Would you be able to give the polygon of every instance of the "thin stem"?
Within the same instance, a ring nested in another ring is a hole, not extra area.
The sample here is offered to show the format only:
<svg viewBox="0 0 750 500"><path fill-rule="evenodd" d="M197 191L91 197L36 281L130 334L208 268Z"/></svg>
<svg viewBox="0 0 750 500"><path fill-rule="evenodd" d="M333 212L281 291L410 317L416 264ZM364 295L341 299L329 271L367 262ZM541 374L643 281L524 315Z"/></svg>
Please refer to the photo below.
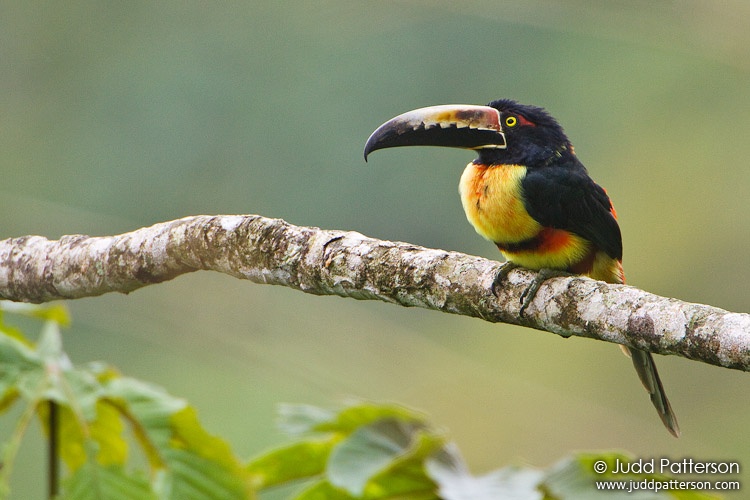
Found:
<svg viewBox="0 0 750 500"><path fill-rule="evenodd" d="M48 459L48 479L49 499L52 500L58 495L59 489L59 426L58 405L54 400L49 400L49 436Z"/></svg>

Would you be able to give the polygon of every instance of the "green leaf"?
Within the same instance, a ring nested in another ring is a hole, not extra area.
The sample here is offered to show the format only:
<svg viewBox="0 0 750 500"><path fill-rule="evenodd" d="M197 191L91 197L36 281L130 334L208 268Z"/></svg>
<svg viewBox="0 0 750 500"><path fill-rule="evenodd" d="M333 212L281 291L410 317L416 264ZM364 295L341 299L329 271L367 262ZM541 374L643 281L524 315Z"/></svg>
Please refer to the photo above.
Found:
<svg viewBox="0 0 750 500"><path fill-rule="evenodd" d="M313 432L317 427L335 420L335 412L310 405L294 404L281 404L278 408L278 425L281 430L291 435L303 434Z"/></svg>
<svg viewBox="0 0 750 500"><path fill-rule="evenodd" d="M246 472L225 441L206 432L199 423L194 409L183 400L169 395L158 387L128 378L114 378L104 385L104 392L131 421L136 423L135 435L146 451L153 466L162 470L156 487L160 498L189 499L196 498L244 499L252 496Z"/></svg>
<svg viewBox="0 0 750 500"><path fill-rule="evenodd" d="M356 430L345 440L334 448L328 467L328 477L330 482L356 496L361 496L364 491L365 486L372 476L383 469L407 449L410 443L410 436L401 427L398 421L388 420L381 422L377 422Z"/></svg>
<svg viewBox="0 0 750 500"><path fill-rule="evenodd" d="M320 476L325 472L326 464L332 448L337 440L333 438L326 439L311 439L273 450L254 459L246 466L254 487L260 489L302 479Z"/></svg>
<svg viewBox="0 0 750 500"><path fill-rule="evenodd" d="M192 406L187 406L171 416L172 436L170 443L171 447L185 449L212 462L226 469L236 472L243 471L243 467L233 453L228 443L222 438L209 434L201 425L198 419L196 410Z"/></svg>
<svg viewBox="0 0 750 500"><path fill-rule="evenodd" d="M86 463L87 459L87 438L79 420L67 405L58 404L58 422L59 450L60 456L70 470L75 471ZM49 413L49 403L45 401L37 406L37 412L40 420L43 425L48 436L49 434L49 421L48 417Z"/></svg>
<svg viewBox="0 0 750 500"><path fill-rule="evenodd" d="M252 493L245 482L242 476L216 462L188 450L176 448L168 448L163 450L165 467L160 473L155 489L160 499L189 500L242 500L253 498Z"/></svg>
<svg viewBox="0 0 750 500"><path fill-rule="evenodd" d="M170 396L162 389L147 383L124 377L110 379L103 385L102 394L110 404L114 405L122 414L127 416L132 428L134 435L146 454L150 464L154 467L160 467L164 465L160 449L168 448L172 434L170 415L186 407L187 403L183 400Z"/></svg>
<svg viewBox="0 0 750 500"><path fill-rule="evenodd" d="M294 497L294 500L357 500L357 498L352 496L341 489L336 488L326 481L319 481L301 492L298 496Z"/></svg>
<svg viewBox="0 0 750 500"><path fill-rule="evenodd" d="M46 321L43 327L41 335L36 347L37 353L46 361L56 363L60 361L62 353L62 341L59 326L58 324L52 321Z"/></svg>
<svg viewBox="0 0 750 500"><path fill-rule="evenodd" d="M0 303L0 310L2 311L34 318L46 321L51 321L65 327L70 325L70 316L66 306L62 303L48 304L32 304L2 300Z"/></svg>
<svg viewBox="0 0 750 500"><path fill-rule="evenodd" d="M426 425L426 416L415 411L399 405L391 404L378 404L370 402L358 402L345 408L337 414L335 419L318 425L313 429L320 432L331 431L346 433L350 433L361 427L375 422L380 420L391 419L407 422L414 422L422 425Z"/></svg>
<svg viewBox="0 0 750 500"><path fill-rule="evenodd" d="M420 425L414 427L410 446L403 453L396 457L384 468L370 479L365 487L364 498L371 499L399 498L422 499L437 499L437 483L426 474L426 461L431 457L442 452L445 445L445 438L442 434L436 433Z"/></svg>
<svg viewBox="0 0 750 500"><path fill-rule="evenodd" d="M26 395L29 396L29 386L32 394L36 393L43 370L43 364L41 358L28 344L14 336L0 335L0 395L2 399L0 403L0 410L5 411L20 393L22 386L26 391ZM28 383L29 374L35 374L36 380L32 384Z"/></svg>
<svg viewBox="0 0 750 500"><path fill-rule="evenodd" d="M48 433L50 401L56 402L60 455L69 474L64 483L64 498L127 499L131 498L190 499L216 498L229 500L254 498L248 473L225 441L208 433L200 424L195 411L185 400L171 396L159 387L120 376L117 371L103 363L93 363L79 367L74 366L63 351L58 322L68 319L62 316L64 309L49 308L38 311L32 307L17 307L0 304L0 311L12 311L39 317L45 320L38 345L34 346L20 336L0 334L0 411L7 409L14 400L26 399L27 408L5 448L3 468L0 472L0 490L6 487L13 461L29 422L36 413ZM124 435L128 423L137 444L142 447L151 467L151 483L142 476L127 473L128 443Z"/></svg>
<svg viewBox="0 0 750 500"><path fill-rule="evenodd" d="M157 498L151 490L147 479L139 474L129 474L120 466L103 466L89 461L63 482L63 493L59 500L147 500Z"/></svg>
<svg viewBox="0 0 750 500"><path fill-rule="evenodd" d="M399 476L398 469L408 467L410 461L416 461L420 472L423 459L435 452L443 443L443 437L429 433L422 423L388 417L359 428L333 449L327 469L327 476L332 485L342 488L354 496L362 496L367 486L368 497L381 498L393 493L386 487ZM415 484L409 480L410 486L422 490L434 485L421 473L422 479ZM369 490L368 483L376 476L380 476L380 481L372 486L374 491Z"/></svg>
<svg viewBox="0 0 750 500"><path fill-rule="evenodd" d="M367 500L378 500L407 498L411 500L439 500L436 484L425 474L423 462L416 460L408 460L401 463L394 464L375 476L367 483L364 493L361 498Z"/></svg>
<svg viewBox="0 0 750 500"><path fill-rule="evenodd" d="M309 405L282 405L279 410L280 414L279 425L281 429L291 434L299 434L311 432L333 432L345 434L350 434L360 427L385 418L393 418L405 421L426 422L426 417L422 414L399 405L391 404L378 404L364 401L352 403L337 413Z"/></svg>
<svg viewBox="0 0 750 500"><path fill-rule="evenodd" d="M84 465L93 457L99 465L124 465L128 457L128 445L123 436L124 426L121 415L115 408L103 401L99 401L96 406L96 417L91 421L82 421L67 405L58 405L59 445L60 454L67 467L73 472ZM46 402L38 407L37 411L47 433L49 433L48 424L49 404Z"/></svg>
<svg viewBox="0 0 750 500"><path fill-rule="evenodd" d="M18 328L4 323L3 318L4 315L1 308L0 310L0 333L9 337L11 337L22 342L27 346L31 346L31 342L26 339L22 331Z"/></svg>
<svg viewBox="0 0 750 500"><path fill-rule="evenodd" d="M114 407L103 400L98 400L96 406L96 417L94 421L90 423L89 430L92 439L98 444L98 448L96 458L97 463L105 466L110 465L124 465L128 457L128 445L123 436L124 428L123 420L118 410Z"/></svg>

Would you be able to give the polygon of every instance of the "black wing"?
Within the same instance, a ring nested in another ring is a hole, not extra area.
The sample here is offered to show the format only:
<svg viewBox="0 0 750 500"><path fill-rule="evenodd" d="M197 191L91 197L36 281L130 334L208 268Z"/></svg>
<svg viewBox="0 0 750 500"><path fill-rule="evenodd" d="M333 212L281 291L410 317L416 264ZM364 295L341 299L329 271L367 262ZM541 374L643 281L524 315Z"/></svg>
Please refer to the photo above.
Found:
<svg viewBox="0 0 750 500"><path fill-rule="evenodd" d="M605 191L591 179L582 164L576 160L568 164L545 167L529 168L522 182L525 208L532 217L544 226L567 230L589 241L615 259L622 260L622 242L620 228L611 210L611 202Z"/></svg>

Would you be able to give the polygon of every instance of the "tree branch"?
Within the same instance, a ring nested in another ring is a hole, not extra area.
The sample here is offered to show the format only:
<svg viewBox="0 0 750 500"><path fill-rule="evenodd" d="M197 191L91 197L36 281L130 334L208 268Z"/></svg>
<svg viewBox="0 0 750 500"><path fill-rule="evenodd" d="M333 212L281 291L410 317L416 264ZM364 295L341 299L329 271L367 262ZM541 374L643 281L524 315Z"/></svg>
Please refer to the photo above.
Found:
<svg viewBox="0 0 750 500"><path fill-rule="evenodd" d="M420 307L479 318L487 321L517 324L566 336L574 335L623 344L660 354L673 354L719 366L750 371L750 314L731 313L717 308L661 297L629 286L608 284L580 277L556 278L546 281L523 317L519 317L521 295L535 274L522 269L512 271L496 297L489 290L501 263L473 256L366 237L358 233L294 226L281 220L254 216L196 216L163 223L113 237L65 236L55 242L39 236L28 236L0 241L0 297L16 301L39 302L95 296L110 292L127 293L150 284L162 282L195 270L213 270L258 283L282 285L319 295L331 295Z"/></svg>

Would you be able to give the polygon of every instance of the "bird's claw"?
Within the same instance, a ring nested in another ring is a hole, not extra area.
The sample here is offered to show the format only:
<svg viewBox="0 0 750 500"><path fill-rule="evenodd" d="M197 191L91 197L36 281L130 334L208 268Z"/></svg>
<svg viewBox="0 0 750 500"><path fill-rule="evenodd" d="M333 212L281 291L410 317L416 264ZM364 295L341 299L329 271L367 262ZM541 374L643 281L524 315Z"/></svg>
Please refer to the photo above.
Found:
<svg viewBox="0 0 750 500"><path fill-rule="evenodd" d="M542 284L550 278L559 277L570 276L571 274L564 271L554 269L542 268L535 276L532 282L522 293L519 300L521 305L519 312L520 317L524 317L525 311L534 299ZM523 266L521 266L510 261L506 261L502 266L495 277L491 286L491 290L494 296L498 298L498 289L511 271Z"/></svg>
<svg viewBox="0 0 750 500"><path fill-rule="evenodd" d="M537 273L532 282L523 292L520 297L521 307L519 311L519 316L523 317L526 309L531 304L542 284L549 279L556 277L561 277L570 276L571 274L564 271L553 269L543 268Z"/></svg>
<svg viewBox="0 0 750 500"><path fill-rule="evenodd" d="M510 261L506 261L498 271L495 277L491 286L491 290L494 296L498 298L498 289L511 271L522 266L520 266Z"/></svg>

